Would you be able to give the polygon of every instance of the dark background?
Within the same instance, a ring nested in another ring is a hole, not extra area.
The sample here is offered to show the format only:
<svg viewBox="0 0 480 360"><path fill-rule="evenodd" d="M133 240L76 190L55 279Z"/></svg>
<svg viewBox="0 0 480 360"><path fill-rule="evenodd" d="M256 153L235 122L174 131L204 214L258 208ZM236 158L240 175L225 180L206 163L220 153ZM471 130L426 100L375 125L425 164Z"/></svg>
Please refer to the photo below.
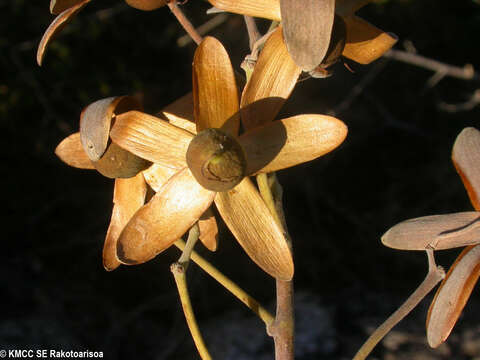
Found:
<svg viewBox="0 0 480 360"><path fill-rule="evenodd" d="M4 209L0 277L0 349L50 349L103 351L108 359L197 359L184 321L169 266L180 254L173 248L144 265L120 268L108 274L101 266L101 249L111 213L113 182L96 173L69 168L52 153L61 140L78 129L80 109L99 98L127 94L142 94L147 112L153 113L191 90L191 66L194 44L178 48L176 40L185 34L167 8L147 13L130 8L120 0L92 1L51 45L41 68L35 64L35 50L42 34L53 18L48 12L48 1L0 0L0 112L3 155L1 171ZM366 67L348 61L353 73L339 63L333 76L325 80L307 80L299 83L281 115L308 113L334 113L350 127L347 140L334 152L313 162L278 173L285 192L286 215L295 250L297 291L310 294L332 316L330 326L334 331L334 346L328 351L315 350L300 359L335 359L351 357L367 335L366 325L378 324L401 303L424 277L427 259L423 253L396 251L382 246L380 236L391 226L405 219L426 215L471 210L469 200L449 157L455 137L465 126L477 126L480 106L467 111L445 112L438 104L465 102L479 86L478 82L446 78L431 88L426 84L433 72L383 58ZM401 38L395 48L402 49L405 41L410 41L420 54L455 66L479 65L480 5L472 1L390 1L365 6L358 15ZM264 303L273 301L275 283L250 261L222 225L219 250L214 255L198 249L231 278ZM194 265L188 272L190 292L201 326L238 308L244 317L251 314ZM236 69L248 51L248 41L242 17L230 14L228 20L210 33L224 42ZM414 332L424 341L423 325L428 305L427 301L398 328ZM463 350L461 340L454 340L448 352L418 347L432 358L474 359ZM478 295L475 289L457 331L475 326L480 319ZM191 0L182 7L197 26L211 18L204 13L210 4L199 0ZM393 359L409 349L390 350L382 346L375 352L379 358ZM438 254L439 263L448 268L458 249ZM357 97L353 89L363 87Z"/></svg>

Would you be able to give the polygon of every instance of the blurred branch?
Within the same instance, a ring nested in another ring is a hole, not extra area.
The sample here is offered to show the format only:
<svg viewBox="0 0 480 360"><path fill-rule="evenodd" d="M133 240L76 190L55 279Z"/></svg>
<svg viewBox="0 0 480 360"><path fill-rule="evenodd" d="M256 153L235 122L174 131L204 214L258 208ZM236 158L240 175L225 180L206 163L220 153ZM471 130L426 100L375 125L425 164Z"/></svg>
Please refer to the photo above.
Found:
<svg viewBox="0 0 480 360"><path fill-rule="evenodd" d="M459 67L443 63L411 52L393 49L384 54L384 57L413 65L434 71L436 73L428 80L428 86L431 87L435 86L438 82L446 76L466 80L471 80L480 81L480 75L476 72L471 64L467 64L463 67Z"/></svg>
<svg viewBox="0 0 480 360"><path fill-rule="evenodd" d="M477 89L466 102L454 104L451 104L443 102L439 102L438 104L438 108L442 110L450 113L454 113L463 111L467 111L471 110L475 107L480 104L480 89Z"/></svg>

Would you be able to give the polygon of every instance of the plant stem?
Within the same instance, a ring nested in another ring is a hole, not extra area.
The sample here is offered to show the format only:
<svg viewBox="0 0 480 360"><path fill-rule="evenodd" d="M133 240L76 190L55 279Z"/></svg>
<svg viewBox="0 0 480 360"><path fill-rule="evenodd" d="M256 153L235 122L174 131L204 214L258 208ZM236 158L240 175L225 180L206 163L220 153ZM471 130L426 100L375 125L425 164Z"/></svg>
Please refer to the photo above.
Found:
<svg viewBox="0 0 480 360"><path fill-rule="evenodd" d="M276 280L276 296L277 304L275 321L267 328L268 334L274 338L275 348L275 360L294 360L294 299L293 280L288 281ZM282 196L283 192L275 174L265 175L267 174L256 175L260 193L278 225L283 229L287 243L292 249L291 239L288 233L283 210Z"/></svg>
<svg viewBox="0 0 480 360"><path fill-rule="evenodd" d="M426 295L445 277L445 272L442 267L436 265L432 249L427 249L429 269L428 273L423 281L404 303L382 324L376 329L358 351L353 360L364 360L389 331L409 313L413 310Z"/></svg>
<svg viewBox="0 0 480 360"><path fill-rule="evenodd" d="M203 39L201 35L200 35L192 24L185 15L182 10L178 7L177 2L177 0L173 0L168 2L168 6L173 14L185 30L195 42L198 46L202 41Z"/></svg>
<svg viewBox="0 0 480 360"><path fill-rule="evenodd" d="M174 276L175 282L176 283L186 321L193 339L201 358L204 360L211 360L211 357L205 344L197 324L190 299L187 285L186 274L191 253L196 242L199 236L199 228L197 222L191 229L189 233L187 243L178 261L171 265L171 271Z"/></svg>
<svg viewBox="0 0 480 360"><path fill-rule="evenodd" d="M254 18L250 16L245 15L244 18L246 25L249 38L249 43L250 51L252 51L255 43L260 38L260 34L256 25Z"/></svg>
<svg viewBox="0 0 480 360"><path fill-rule="evenodd" d="M224 287L255 313L259 316L259 317L267 326L273 322L275 317L271 314L252 297L231 280L222 273L206 260L204 259L194 251L192 251L191 258L198 266ZM178 240L173 244L181 250L183 250L185 246L185 242Z"/></svg>

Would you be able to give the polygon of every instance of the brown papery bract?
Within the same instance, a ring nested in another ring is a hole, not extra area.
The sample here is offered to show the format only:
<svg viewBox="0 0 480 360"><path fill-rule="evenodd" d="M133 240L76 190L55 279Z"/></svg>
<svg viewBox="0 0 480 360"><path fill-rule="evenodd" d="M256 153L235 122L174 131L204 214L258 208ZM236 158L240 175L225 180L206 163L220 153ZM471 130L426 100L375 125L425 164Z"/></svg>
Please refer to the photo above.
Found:
<svg viewBox="0 0 480 360"><path fill-rule="evenodd" d="M141 106L133 97L127 96L121 96L117 97L111 97L99 100L87 106L82 112L80 118L80 137L83 147L89 158L93 161L98 161L106 151L108 145L112 120L115 114L119 114L126 111L133 110L142 110Z"/></svg>
<svg viewBox="0 0 480 360"><path fill-rule="evenodd" d="M366 21L354 15L343 18L346 24L346 43L342 55L361 64L368 64L379 58L397 42L397 37L392 34L387 33L377 28Z"/></svg>
<svg viewBox="0 0 480 360"><path fill-rule="evenodd" d="M208 0L212 5L221 10L250 16L254 17L258 17L270 19L274 20L279 21L281 20L280 9L280 1L278 0Z"/></svg>
<svg viewBox="0 0 480 360"><path fill-rule="evenodd" d="M193 109L194 109L193 100L193 94L194 93L190 92L170 104L160 111L159 116L168 120L171 124L181 128L188 131L193 134L196 134L196 125L195 125Z"/></svg>
<svg viewBox="0 0 480 360"><path fill-rule="evenodd" d="M136 176L128 179L116 179L115 183L113 201L114 205L111 219L105 240L103 251L103 263L104 267L107 271L111 271L115 269L121 264L117 257L117 241L123 229L138 209L144 205L147 189L147 185L141 173Z"/></svg>
<svg viewBox="0 0 480 360"><path fill-rule="evenodd" d="M147 184L157 193L173 175L175 175L178 170L174 169L158 164L152 164L149 168L143 171L143 175Z"/></svg>
<svg viewBox="0 0 480 360"><path fill-rule="evenodd" d="M290 280L293 276L294 269L292 256L284 236L283 232L272 217L269 210L252 183L247 177L242 182L233 189L227 192L217 194L215 198L215 203L225 222L237 240L252 260L261 268L273 277L283 280Z"/></svg>
<svg viewBox="0 0 480 360"><path fill-rule="evenodd" d="M38 65L41 66L47 48L49 44L53 39L68 22L91 0L84 0L79 2L75 5L65 10L59 14L49 26L43 35L38 47L37 52L37 57L36 57Z"/></svg>
<svg viewBox="0 0 480 360"><path fill-rule="evenodd" d="M471 202L474 208L478 211L480 211L480 131L471 127L467 127L457 137L452 150L452 160L456 169L460 176L466 189Z"/></svg>
<svg viewBox="0 0 480 360"><path fill-rule="evenodd" d="M110 131L112 120L115 114L120 114L126 111L142 108L135 98L128 96L121 96L119 97L112 97L100 100L91 104L84 109L80 117L80 139L84 149L90 159L97 170L103 175L110 178L127 178L135 176L139 172L145 170L150 164L147 160L141 158L111 142L110 139Z"/></svg>
<svg viewBox="0 0 480 360"><path fill-rule="evenodd" d="M289 52L296 64L305 71L311 71L321 63L325 56L329 47L330 39L334 20L335 8L335 0L306 0L302 1L294 0L280 0L282 23L284 37Z"/></svg>
<svg viewBox="0 0 480 360"><path fill-rule="evenodd" d="M154 116L144 113L136 111L130 111L116 117L115 123L111 130L110 135L113 141L123 148L140 157L161 165L175 169L179 169L187 166L185 157L189 143L193 136L190 132L174 126L163 120Z"/></svg>
<svg viewBox="0 0 480 360"><path fill-rule="evenodd" d="M428 342L431 347L437 347L447 339L459 317L477 281L480 274L480 245L465 248L450 269L438 290L428 312L427 323L427 336Z"/></svg>
<svg viewBox="0 0 480 360"><path fill-rule="evenodd" d="M289 97L295 86L298 78L302 70L297 66L288 53L283 37L281 27L279 27L273 33L266 42L255 67L250 79L244 89L241 100L241 112L242 122L246 130L263 125L274 120L287 98Z"/></svg>
<svg viewBox="0 0 480 360"><path fill-rule="evenodd" d="M252 174L263 172L271 172L286 168L315 159L333 150L343 142L347 134L347 127L343 122L331 116L312 114L303 114L273 122L252 130L244 134L238 139L245 152L247 160L247 173Z"/></svg>
<svg viewBox="0 0 480 360"><path fill-rule="evenodd" d="M76 133L72 134L60 142L60 144L55 148L55 153L62 161L71 166L82 169L96 169L84 150L80 140L80 133Z"/></svg>
<svg viewBox="0 0 480 360"><path fill-rule="evenodd" d="M211 251L216 251L218 244L218 229L217 222L213 212L210 207L200 218L198 222L199 228L200 233L199 238L202 243L205 247Z"/></svg>
<svg viewBox="0 0 480 360"><path fill-rule="evenodd" d="M205 189L198 184L188 168L184 168L169 180L153 197L147 204L138 210L123 230L118 240L117 247L117 255L121 263L133 265L148 261L167 248L183 235L200 217L212 203L215 193Z"/></svg>
<svg viewBox="0 0 480 360"><path fill-rule="evenodd" d="M472 211L470 212L462 212L443 215L435 215L406 220L390 228L382 237L382 243L386 246L397 249L408 250L423 250L430 248L436 250L447 249L475 244L480 242L480 213Z"/></svg>
<svg viewBox="0 0 480 360"><path fill-rule="evenodd" d="M234 136L238 133L239 127L239 101L234 72L228 55L222 44L216 39L212 37L206 37L199 46L195 52L193 63L193 87L194 113L197 132L210 128L217 128L229 134Z"/></svg>

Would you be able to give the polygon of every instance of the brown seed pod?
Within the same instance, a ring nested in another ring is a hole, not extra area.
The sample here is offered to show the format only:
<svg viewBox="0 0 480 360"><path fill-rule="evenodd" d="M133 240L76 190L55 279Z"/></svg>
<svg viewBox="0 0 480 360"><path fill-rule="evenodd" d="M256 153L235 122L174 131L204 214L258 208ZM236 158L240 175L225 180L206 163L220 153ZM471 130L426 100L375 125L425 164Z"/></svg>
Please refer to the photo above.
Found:
<svg viewBox="0 0 480 360"><path fill-rule="evenodd" d="M192 139L188 148L186 156L187 163L192 173L201 186L209 190L220 192L228 191L238 184L245 177L246 162L244 151L235 139L218 129L214 129L210 128L202 131Z"/></svg>
<svg viewBox="0 0 480 360"><path fill-rule="evenodd" d="M152 163L137 156L122 148L115 143L111 142L102 156L99 161L93 163L97 171L106 177L111 178L130 178L136 176L139 172L148 168Z"/></svg>
<svg viewBox="0 0 480 360"><path fill-rule="evenodd" d="M323 78L328 77L332 75L332 71L327 69L329 67L338 62L343 52L345 46L346 40L346 26L344 21L339 15L335 15L332 33L328 50L326 55L322 62L318 67L308 73L315 78Z"/></svg>
<svg viewBox="0 0 480 360"><path fill-rule="evenodd" d="M129 178L134 176L148 167L151 163L131 153L112 142L109 135L112 123L115 118L115 116L133 109L141 109L141 105L132 97L128 96L113 97L96 101L84 109L80 117L80 136L83 148L92 162L95 168L103 175L110 178Z"/></svg>

